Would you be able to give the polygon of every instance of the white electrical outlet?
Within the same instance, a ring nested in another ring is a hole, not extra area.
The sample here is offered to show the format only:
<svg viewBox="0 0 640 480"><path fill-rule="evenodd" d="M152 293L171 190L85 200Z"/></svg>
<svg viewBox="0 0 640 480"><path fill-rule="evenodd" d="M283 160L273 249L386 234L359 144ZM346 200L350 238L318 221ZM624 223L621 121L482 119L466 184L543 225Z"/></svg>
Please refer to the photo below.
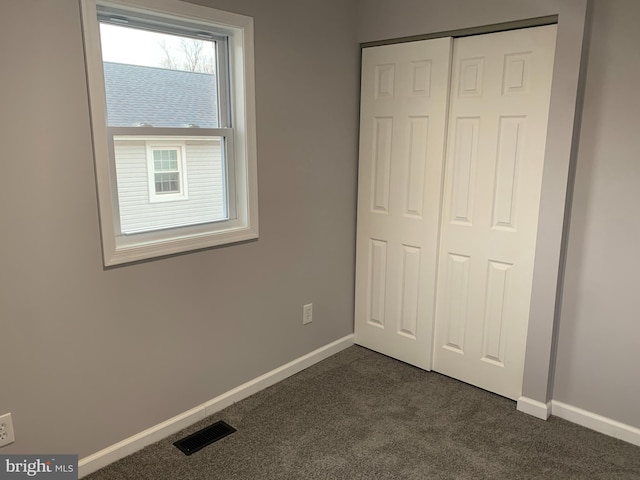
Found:
<svg viewBox="0 0 640 480"><path fill-rule="evenodd" d="M14 431L12 422L11 413L7 413L7 414L0 416L0 447L13 443L15 439Z"/></svg>
<svg viewBox="0 0 640 480"><path fill-rule="evenodd" d="M311 303L303 306L303 324L308 324L312 322L313 318L313 304Z"/></svg>

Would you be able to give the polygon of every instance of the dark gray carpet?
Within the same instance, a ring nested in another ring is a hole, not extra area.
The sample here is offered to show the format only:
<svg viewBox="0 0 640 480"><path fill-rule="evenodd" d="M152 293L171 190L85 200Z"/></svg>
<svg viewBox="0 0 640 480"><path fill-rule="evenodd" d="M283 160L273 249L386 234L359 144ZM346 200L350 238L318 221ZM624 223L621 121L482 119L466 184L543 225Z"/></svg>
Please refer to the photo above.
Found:
<svg viewBox="0 0 640 480"><path fill-rule="evenodd" d="M426 372L360 347L354 346L187 429L86 477L90 480L127 480L296 479L368 479L563 479L640 479L640 448L553 417L545 422L516 411L514 402L435 373ZM218 420L224 420L239 431L188 457L173 446L173 442Z"/></svg>

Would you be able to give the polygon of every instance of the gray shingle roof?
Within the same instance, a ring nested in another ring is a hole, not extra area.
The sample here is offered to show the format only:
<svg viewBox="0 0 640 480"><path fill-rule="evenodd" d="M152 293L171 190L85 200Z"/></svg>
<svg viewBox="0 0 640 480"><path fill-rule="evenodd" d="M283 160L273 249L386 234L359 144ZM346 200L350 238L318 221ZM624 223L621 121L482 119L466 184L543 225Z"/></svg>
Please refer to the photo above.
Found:
<svg viewBox="0 0 640 480"><path fill-rule="evenodd" d="M212 74L198 73L108 62L104 62L104 72L107 102L108 122L109 126L137 126L142 123L157 127L185 127L189 124L195 124L202 128L218 128L216 86L216 77Z"/></svg>

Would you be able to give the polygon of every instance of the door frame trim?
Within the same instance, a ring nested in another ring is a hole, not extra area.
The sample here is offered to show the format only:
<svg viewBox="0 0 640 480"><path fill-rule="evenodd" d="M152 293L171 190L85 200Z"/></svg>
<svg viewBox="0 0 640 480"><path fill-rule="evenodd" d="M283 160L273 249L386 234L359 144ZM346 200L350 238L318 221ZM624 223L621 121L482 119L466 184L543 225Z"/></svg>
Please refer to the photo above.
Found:
<svg viewBox="0 0 640 480"><path fill-rule="evenodd" d="M361 43L361 48L371 47L402 43L448 37L457 38L469 36L496 33L511 30L549 25L558 23L558 15L550 15L548 16L538 17L519 20L488 25L475 26L469 28L410 36L406 37L367 42Z"/></svg>

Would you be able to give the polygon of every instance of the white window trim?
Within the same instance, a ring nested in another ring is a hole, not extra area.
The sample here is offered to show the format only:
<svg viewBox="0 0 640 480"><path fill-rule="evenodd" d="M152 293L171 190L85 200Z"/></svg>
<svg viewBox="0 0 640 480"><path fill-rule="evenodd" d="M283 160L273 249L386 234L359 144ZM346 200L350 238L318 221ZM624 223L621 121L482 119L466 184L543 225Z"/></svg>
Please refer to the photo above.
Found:
<svg viewBox="0 0 640 480"><path fill-rule="evenodd" d="M157 203L187 200L188 196L187 166L186 161L186 151L184 142L179 143L159 140L155 141L146 141L147 170L148 178L149 199L150 203ZM155 168L154 153L152 152L161 150L177 150L177 171L179 175L179 192L163 193L157 194L155 186L155 174L164 172L157 172Z"/></svg>
<svg viewBox="0 0 640 480"><path fill-rule="evenodd" d="M257 156L256 152L253 18L174 0L81 0L83 31L98 197L103 248L104 265L109 266L258 238ZM165 231L126 235L120 233L115 167L110 158L106 120L107 116L99 30L96 4L124 8L130 11L146 11L164 17L185 19L192 23L206 25L214 24L228 33L230 57L229 62L230 86L234 96L231 104L233 124L232 144L227 146L233 153L233 170L228 176L235 184L235 218L222 222L177 228Z"/></svg>

